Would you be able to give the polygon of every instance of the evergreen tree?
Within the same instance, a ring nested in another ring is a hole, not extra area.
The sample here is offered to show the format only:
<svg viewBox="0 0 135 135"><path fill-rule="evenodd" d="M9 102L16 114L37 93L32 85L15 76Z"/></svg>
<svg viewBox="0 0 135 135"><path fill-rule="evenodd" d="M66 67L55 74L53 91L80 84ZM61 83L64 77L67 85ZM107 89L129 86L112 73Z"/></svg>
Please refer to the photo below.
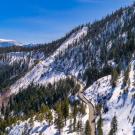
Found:
<svg viewBox="0 0 135 135"><path fill-rule="evenodd" d="M97 123L97 129L98 135L103 135L102 124L103 126L103 121L101 115L100 116L100 117Z"/></svg>
<svg viewBox="0 0 135 135"><path fill-rule="evenodd" d="M69 132L72 132L73 127L72 122L72 118L70 118L70 123L69 128Z"/></svg>
<svg viewBox="0 0 135 135"><path fill-rule="evenodd" d="M37 115L36 119L40 122L42 122L45 118L43 113L41 113Z"/></svg>
<svg viewBox="0 0 135 135"><path fill-rule="evenodd" d="M73 126L75 132L76 129L76 119L78 111L77 104L75 101L73 108L73 112L72 113L74 121L73 119Z"/></svg>
<svg viewBox="0 0 135 135"><path fill-rule="evenodd" d="M109 135L115 135L117 131L117 120L116 116L114 116L111 123L111 131L110 129Z"/></svg>
<svg viewBox="0 0 135 135"><path fill-rule="evenodd" d="M127 83L129 78L129 72L130 70L129 65L126 71L125 70L123 82L123 83L125 87Z"/></svg>
<svg viewBox="0 0 135 135"><path fill-rule="evenodd" d="M50 124L51 124L53 120L53 116L51 110L49 110L47 114L47 120L50 126Z"/></svg>
<svg viewBox="0 0 135 135"><path fill-rule="evenodd" d="M95 108L96 108L96 112L98 116L99 115L101 114L102 104L97 104Z"/></svg>
<svg viewBox="0 0 135 135"><path fill-rule="evenodd" d="M66 125L66 121L68 116L69 116L69 102L67 98L63 101L62 108L62 110L65 121L65 125Z"/></svg>
<svg viewBox="0 0 135 135"><path fill-rule="evenodd" d="M91 135L91 128L89 122L89 120L87 120L85 126L85 135Z"/></svg>
<svg viewBox="0 0 135 135"><path fill-rule="evenodd" d="M82 121L80 119L77 123L77 129L78 135L80 134L81 135L82 133Z"/></svg>
<svg viewBox="0 0 135 135"><path fill-rule="evenodd" d="M80 108L79 110L82 115L85 115L86 111L85 112L86 105L85 107L84 103L81 103Z"/></svg>
<svg viewBox="0 0 135 135"><path fill-rule="evenodd" d="M5 108L4 103L2 103L1 112L1 114L5 115Z"/></svg>
<svg viewBox="0 0 135 135"><path fill-rule="evenodd" d="M45 113L49 111L49 107L47 106L43 103L41 105L41 110L40 108L41 113Z"/></svg>
<svg viewBox="0 0 135 135"><path fill-rule="evenodd" d="M29 123L30 123L30 127L33 127L34 123L33 118L30 118Z"/></svg>
<svg viewBox="0 0 135 135"><path fill-rule="evenodd" d="M112 74L112 80L111 78L112 87L115 87L116 86L116 82L119 74L118 73L117 69L115 69L117 68L113 69Z"/></svg>
<svg viewBox="0 0 135 135"><path fill-rule="evenodd" d="M61 108L61 102L58 102L56 105L56 115L55 122L56 126L58 129L59 134L61 134L61 131L64 126L63 114Z"/></svg>

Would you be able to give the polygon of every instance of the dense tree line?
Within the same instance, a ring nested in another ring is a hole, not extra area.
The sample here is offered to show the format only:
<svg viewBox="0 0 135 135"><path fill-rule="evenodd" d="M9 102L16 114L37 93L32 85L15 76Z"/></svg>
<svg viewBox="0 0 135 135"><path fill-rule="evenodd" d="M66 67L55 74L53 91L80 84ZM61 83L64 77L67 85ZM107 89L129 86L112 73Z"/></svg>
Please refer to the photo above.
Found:
<svg viewBox="0 0 135 135"><path fill-rule="evenodd" d="M82 76L87 83L87 87L88 86L96 80L101 77L111 74L116 67L118 66L119 70L125 70L126 64L127 66L129 61L130 61L135 50L135 41L134 43L135 35L133 29L134 25L133 23L135 19L135 15L133 13L133 7L129 7L125 8L122 8L114 13L111 14L99 21L97 21L92 24L89 24L91 23L84 25L88 27L88 31L86 36L82 38L81 37L79 42L77 42L77 41L70 45L69 45L68 49L67 49L62 52L60 52L58 57L56 57L55 62L55 69L64 72L66 72L66 74L70 74L70 72L73 68L77 70L80 70L78 76L80 78L82 78ZM126 11L125 13L127 16L130 12L130 17L125 18L123 17L123 13L124 9ZM122 18L124 22L124 25L119 25L122 24L118 21ZM111 60L114 64L115 65L111 65L107 63ZM113 78L113 82L112 80L113 85L115 85L115 78ZM78 68L82 66L82 69L86 69L84 71ZM116 24L115 28L113 28L113 24ZM62 63L62 67L59 63L58 62ZM123 37L123 34L125 34L125 37Z"/></svg>
<svg viewBox="0 0 135 135"><path fill-rule="evenodd" d="M127 85L129 74L129 69L127 66L132 58L135 50L135 33L133 29L134 27L135 14L134 13L134 7L128 7L126 8L122 8L114 13L104 18L100 21L97 21L92 24L83 25L88 27L88 31L87 35L79 40L79 42L75 41L73 44L69 45L67 49L59 52L59 55L55 59L53 65L54 66L52 70L63 72L67 75L70 74L73 69L79 72L78 77L83 79L87 83L87 87L88 86L101 77L111 74L112 78L111 83L114 88L121 70L125 71L123 83L125 87L126 83ZM44 110L48 110L55 107L56 115L55 123L60 133L64 125L69 114L68 110L68 102L67 98L69 94L74 94L78 91L78 87L72 79L67 79L65 80L61 80L57 83L53 84L49 84L45 87L37 85L31 84L29 87L18 94L11 97L7 108L2 108L2 112L8 119L2 123L7 123L14 120L10 120L10 113L8 112L14 111L15 116L19 116L20 112L23 112L27 117L33 113L41 112L45 112ZM32 51L42 51L48 56L53 52L65 41L70 37L72 33L76 34L76 32L83 26L80 26L73 30L64 37L51 43L47 44L40 44L34 47L16 47L0 48L0 53L14 52L21 51L27 52ZM1 70L0 75L0 82L3 86L5 79L10 78L9 73L13 75L12 72L14 70L19 72L18 65L13 67L7 67ZM73 131L78 130L80 133L81 127L81 122L77 122L76 117L79 110L84 111L78 108L78 104L74 103L72 108L73 126ZM102 118L100 115L97 125L97 130L99 135L103 135L102 126ZM114 118L111 125L115 131L117 130L116 125L116 118ZM51 124L51 112L47 111L47 116ZM98 114L101 115L101 106L97 106ZM89 126L87 121L86 126L86 132L90 132ZM124 22L123 26L119 21L122 18ZM123 12L124 10L127 17L123 18ZM115 65L109 65L108 62L112 61ZM37 118L42 119L42 115L39 115ZM123 34L127 35L123 38ZM112 27L116 24L115 28ZM109 133L112 134L113 130ZM63 100L64 106L62 103ZM82 67L82 69L79 68Z"/></svg>
<svg viewBox="0 0 135 135"><path fill-rule="evenodd" d="M1 83L0 88L0 92L5 91L3 90L8 88L7 87L14 83L17 79L19 79L21 75L23 75L27 72L29 68L27 63L21 61L19 62L14 62L13 64L9 65L5 64L7 65L1 65L0 68L0 85Z"/></svg>
<svg viewBox="0 0 135 135"><path fill-rule="evenodd" d="M80 118L86 114L85 109L85 105L77 100L74 100L74 102L70 102L68 98L69 94L73 95L79 90L77 85L73 78L66 78L68 79L61 80L54 84L53 85L49 84L45 87L41 86L36 86L32 84L26 89L16 95L12 96L10 99L8 106L1 108L1 112L5 117L5 119L1 119L0 124L0 133L4 133L6 132L5 128L15 123L19 120L23 121L28 119L30 117L29 124L30 122L32 126L35 119L41 122L45 120L47 121L49 125L54 124L55 124L58 131L61 134L63 128L67 123L66 124L67 119L71 119L72 123L70 128L69 126L69 132L76 132L81 133L85 132L89 133L91 131L89 131L90 126L86 124L86 129L82 129L82 121L77 119L78 114ZM52 110L54 110L56 115L52 115ZM10 112L15 112L11 116ZM86 130L88 131L83 131Z"/></svg>
<svg viewBox="0 0 135 135"><path fill-rule="evenodd" d="M92 83L98 79L107 75L110 75L112 71L112 68L109 66L106 67L101 70L101 71L96 68L92 67L94 68L89 68L85 71L84 76L83 75L84 80L87 80L87 86L91 85Z"/></svg>
<svg viewBox="0 0 135 135"><path fill-rule="evenodd" d="M59 52L59 55L55 58L54 65L55 70L61 71L67 73L65 74L70 74L71 70L74 68L79 70L80 65L81 66L87 71L84 71L80 70L78 76L78 77L82 78L83 77L85 81L87 81L88 86L92 83L98 78L112 73L113 67L111 70L111 66L107 64L109 60L113 60L114 61L116 65L120 65L120 69L126 68L125 67L125 66L132 57L132 55L135 49L135 40L134 42L135 36L134 32L132 29L134 26L135 15L133 13L133 7L128 7L126 8L122 8L111 14L99 21L95 21L94 23L88 23L88 24L77 27L60 39L57 40L47 44L38 44L37 46L31 47L18 47L0 48L0 50L2 49L1 53L5 52L28 51L39 51L44 52L46 56L49 56L53 52L64 42L74 33L74 35L84 26L88 26L88 31L86 36L82 38L80 38L79 42L75 41L70 45L69 45L68 49ZM131 16L126 18L122 17L124 9L126 11L125 14ZM127 39L124 39L122 36L123 32L127 34ZM119 25L121 24L119 21L120 18L122 18L124 22L124 25ZM113 27L113 23L116 24L115 28L111 28ZM111 42L111 46L108 50L108 47ZM58 62L62 63L62 65L58 63Z"/></svg>
<svg viewBox="0 0 135 135"><path fill-rule="evenodd" d="M63 99L68 97L69 94L73 94L74 95L79 89L78 85L73 79L67 78L68 79L60 80L59 82L52 84L48 84L48 85L44 87L45 86L40 86L32 84L28 86L29 87L25 89L21 92L16 95L11 96L10 99L9 104L6 109L9 113L10 112L14 111L16 115L20 113L18 112L22 112L27 115L34 111L34 112L38 112L40 110L42 103L43 103L49 106L49 107L53 107L58 100L63 100ZM66 111L65 109L65 113L67 113ZM9 114L8 112L7 114ZM66 120L66 117L65 118Z"/></svg>
<svg viewBox="0 0 135 135"><path fill-rule="evenodd" d="M34 51L32 52L37 51L44 52L47 56L51 54L59 47L60 47L60 45L74 33L76 33L80 28L81 30L82 26L79 26L75 28L69 32L64 36L61 38L53 41L49 43L41 43L32 45L16 46L4 47L0 47L0 54L4 53L15 52L29 52Z"/></svg>

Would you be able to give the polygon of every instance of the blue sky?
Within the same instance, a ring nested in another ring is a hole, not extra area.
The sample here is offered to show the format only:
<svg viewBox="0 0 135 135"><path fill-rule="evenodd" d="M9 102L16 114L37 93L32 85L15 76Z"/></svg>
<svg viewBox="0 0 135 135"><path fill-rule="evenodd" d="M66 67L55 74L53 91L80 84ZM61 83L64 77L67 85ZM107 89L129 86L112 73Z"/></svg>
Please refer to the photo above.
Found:
<svg viewBox="0 0 135 135"><path fill-rule="evenodd" d="M62 36L67 32L68 32L73 28L81 24L89 22L93 22L94 20L99 19L111 12L116 10L123 6L131 4L134 0L0 0L0 38L9 39L13 39L23 43L39 43L48 42L52 40L54 40Z"/></svg>

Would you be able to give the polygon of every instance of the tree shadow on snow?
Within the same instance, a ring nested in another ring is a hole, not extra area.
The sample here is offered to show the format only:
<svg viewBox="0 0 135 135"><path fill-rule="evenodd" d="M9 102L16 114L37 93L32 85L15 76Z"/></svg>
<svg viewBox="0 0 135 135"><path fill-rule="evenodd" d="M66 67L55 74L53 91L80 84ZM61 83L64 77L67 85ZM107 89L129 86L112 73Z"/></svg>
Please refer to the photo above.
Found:
<svg viewBox="0 0 135 135"><path fill-rule="evenodd" d="M123 93L122 96L123 102L123 106L124 106L128 96L128 93Z"/></svg>
<svg viewBox="0 0 135 135"><path fill-rule="evenodd" d="M131 110L134 108L135 104L135 99L133 99L131 100L132 104L132 109Z"/></svg>
<svg viewBox="0 0 135 135"><path fill-rule="evenodd" d="M133 135L135 135L135 126L133 130Z"/></svg>
<svg viewBox="0 0 135 135"><path fill-rule="evenodd" d="M45 125L41 130L40 132L42 133L43 132L49 127L49 125Z"/></svg>
<svg viewBox="0 0 135 135"><path fill-rule="evenodd" d="M34 133L39 133L40 132L41 133L45 131L45 130L50 126L46 125L40 130L38 129L42 127L39 126L37 127L31 132Z"/></svg>

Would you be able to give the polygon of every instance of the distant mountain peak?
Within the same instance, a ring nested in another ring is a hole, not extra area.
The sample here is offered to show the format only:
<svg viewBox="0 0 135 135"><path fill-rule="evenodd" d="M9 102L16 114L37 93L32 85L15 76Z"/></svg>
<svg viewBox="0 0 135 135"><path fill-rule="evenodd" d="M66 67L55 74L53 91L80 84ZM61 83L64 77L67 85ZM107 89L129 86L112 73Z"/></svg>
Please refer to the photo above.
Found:
<svg viewBox="0 0 135 135"><path fill-rule="evenodd" d="M4 39L0 39L0 47L4 47L15 46L22 46L23 44L16 41L17 40Z"/></svg>
<svg viewBox="0 0 135 135"><path fill-rule="evenodd" d="M17 42L15 40L5 39L0 39L0 42Z"/></svg>

